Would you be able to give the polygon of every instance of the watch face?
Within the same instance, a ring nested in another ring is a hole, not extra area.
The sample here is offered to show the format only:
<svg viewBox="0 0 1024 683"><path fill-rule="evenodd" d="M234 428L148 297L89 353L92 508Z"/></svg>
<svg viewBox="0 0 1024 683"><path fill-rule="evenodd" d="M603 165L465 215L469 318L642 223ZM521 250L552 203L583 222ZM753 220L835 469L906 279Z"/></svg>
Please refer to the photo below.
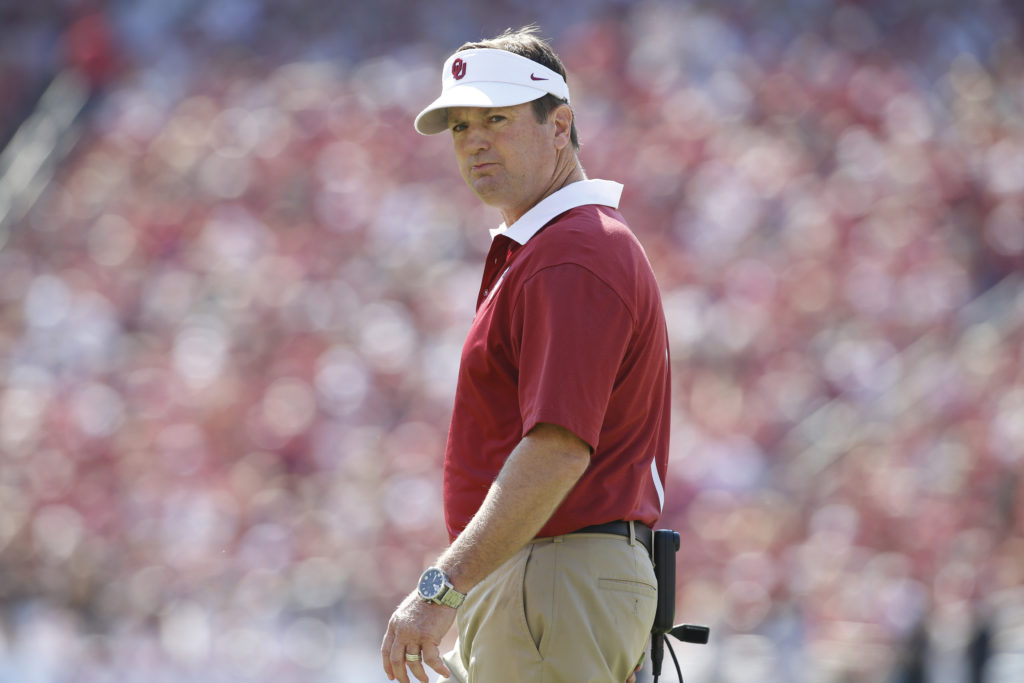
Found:
<svg viewBox="0 0 1024 683"><path fill-rule="evenodd" d="M418 588L420 595L427 599L435 598L441 591L444 586L444 575L439 569L431 568L424 572L420 580Z"/></svg>

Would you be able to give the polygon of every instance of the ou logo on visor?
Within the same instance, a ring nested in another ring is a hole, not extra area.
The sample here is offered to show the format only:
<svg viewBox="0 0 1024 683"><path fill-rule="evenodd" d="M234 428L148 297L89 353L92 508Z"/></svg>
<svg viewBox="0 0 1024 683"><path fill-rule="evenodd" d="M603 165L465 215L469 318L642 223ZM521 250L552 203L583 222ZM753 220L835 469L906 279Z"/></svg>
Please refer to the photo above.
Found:
<svg viewBox="0 0 1024 683"><path fill-rule="evenodd" d="M455 80L461 80L466 75L467 65L462 58L457 58L452 65L451 72Z"/></svg>

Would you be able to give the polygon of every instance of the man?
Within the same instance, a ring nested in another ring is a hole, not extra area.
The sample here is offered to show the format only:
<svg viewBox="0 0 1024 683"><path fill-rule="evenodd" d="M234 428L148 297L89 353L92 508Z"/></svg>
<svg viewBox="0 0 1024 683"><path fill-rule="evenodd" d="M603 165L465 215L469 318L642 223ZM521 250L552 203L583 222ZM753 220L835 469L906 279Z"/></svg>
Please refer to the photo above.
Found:
<svg viewBox="0 0 1024 683"><path fill-rule="evenodd" d="M505 223L494 232L473 321L463 352L444 466L444 505L451 544L392 615L382 646L382 662L389 679L428 681L424 664L458 683L617 682L631 680L641 660L656 608L656 582L650 558L651 529L660 515L668 451L670 385L666 326L656 281L644 252L617 209L622 185L587 178L577 157L578 143L563 64L547 44L529 28L461 47L444 65L441 96L416 117L415 128L424 135L450 131L460 172L475 195L501 212ZM458 615L457 647L442 659L438 646Z"/></svg>

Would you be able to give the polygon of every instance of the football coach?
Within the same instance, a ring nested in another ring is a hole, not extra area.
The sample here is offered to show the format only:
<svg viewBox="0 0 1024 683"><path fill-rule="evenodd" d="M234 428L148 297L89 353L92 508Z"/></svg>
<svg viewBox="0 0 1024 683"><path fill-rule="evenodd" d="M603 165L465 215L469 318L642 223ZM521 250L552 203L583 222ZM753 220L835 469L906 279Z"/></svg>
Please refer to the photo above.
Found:
<svg viewBox="0 0 1024 683"><path fill-rule="evenodd" d="M444 464L443 502L450 544L391 616L380 652L388 679L428 681L425 664L443 676L446 683L620 683L631 679L641 662L656 610L657 592L650 551L652 530L662 511L670 426L670 384L667 330L658 286L645 252L618 209L622 185L587 177L578 157L579 146L564 65L549 45L529 27L461 47L443 65L441 95L417 116L414 127L424 135L450 132L461 176L480 201L499 210L505 222L493 232L473 319L463 348ZM457 618L457 647L442 657L438 647Z"/></svg>

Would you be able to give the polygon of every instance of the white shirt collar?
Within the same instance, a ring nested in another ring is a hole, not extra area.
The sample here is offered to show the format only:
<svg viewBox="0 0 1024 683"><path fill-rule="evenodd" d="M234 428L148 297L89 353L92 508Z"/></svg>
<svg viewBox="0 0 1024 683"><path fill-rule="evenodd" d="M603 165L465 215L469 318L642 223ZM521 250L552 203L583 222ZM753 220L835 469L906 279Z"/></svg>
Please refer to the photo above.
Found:
<svg viewBox="0 0 1024 683"><path fill-rule="evenodd" d="M553 218L571 209L585 205L596 204L618 208L623 186L617 182L595 179L574 182L545 197L509 227L503 223L496 229L490 231L492 239L500 233L520 244L524 244Z"/></svg>

